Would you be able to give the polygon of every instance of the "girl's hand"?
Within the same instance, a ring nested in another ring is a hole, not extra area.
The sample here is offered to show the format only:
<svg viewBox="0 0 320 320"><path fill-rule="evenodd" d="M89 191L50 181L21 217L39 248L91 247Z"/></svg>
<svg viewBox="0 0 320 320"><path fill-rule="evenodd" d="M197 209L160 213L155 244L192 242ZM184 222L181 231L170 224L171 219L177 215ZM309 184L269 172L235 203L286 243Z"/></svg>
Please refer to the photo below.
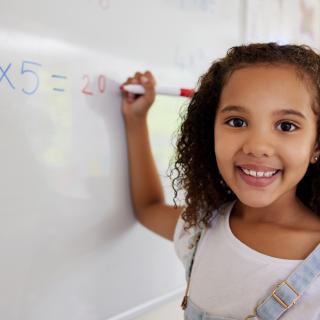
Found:
<svg viewBox="0 0 320 320"><path fill-rule="evenodd" d="M149 71L143 72L145 73L136 72L134 76L128 78L126 82L123 83L123 85L130 84L139 84L143 86L145 90L145 94L142 95L130 93L121 88L123 97L122 104L122 112L125 118L126 119L130 119L145 118L149 109L153 103L155 99L155 88L156 82L151 72Z"/></svg>

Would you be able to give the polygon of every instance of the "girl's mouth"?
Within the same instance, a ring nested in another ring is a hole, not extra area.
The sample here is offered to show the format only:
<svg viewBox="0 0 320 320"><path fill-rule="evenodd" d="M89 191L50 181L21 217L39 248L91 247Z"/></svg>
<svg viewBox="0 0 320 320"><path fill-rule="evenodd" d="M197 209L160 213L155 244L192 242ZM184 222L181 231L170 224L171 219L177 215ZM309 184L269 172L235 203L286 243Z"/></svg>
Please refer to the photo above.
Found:
<svg viewBox="0 0 320 320"><path fill-rule="evenodd" d="M258 187L265 187L271 184L272 183L280 177L282 173L282 170L277 170L272 176L268 177L265 176L261 177L257 177L251 176L245 173L241 167L236 167L237 171L242 179L247 184L251 186Z"/></svg>

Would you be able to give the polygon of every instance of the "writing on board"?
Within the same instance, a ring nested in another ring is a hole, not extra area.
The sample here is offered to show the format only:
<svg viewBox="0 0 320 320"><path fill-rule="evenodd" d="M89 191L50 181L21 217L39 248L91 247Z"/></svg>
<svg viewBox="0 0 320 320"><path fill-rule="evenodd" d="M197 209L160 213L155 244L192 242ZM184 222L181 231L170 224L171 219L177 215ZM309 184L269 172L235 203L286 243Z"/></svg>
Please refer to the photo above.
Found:
<svg viewBox="0 0 320 320"><path fill-rule="evenodd" d="M21 64L20 72L20 76L24 78L28 83L28 87L22 87L21 90L24 94L28 95L32 95L36 94L39 89L41 82L40 72L42 67L43 67L41 63L33 61L23 60ZM12 62L4 65L0 65L0 85L6 85L12 90L16 90L16 86L14 81L11 76L10 72L13 66ZM51 74L52 84L52 90L56 92L65 92L65 81L69 78L65 75L64 75L53 73L55 74ZM84 74L82 78L84 81L82 88L80 89L81 93L91 96L94 95L95 90L92 79L88 74ZM100 74L97 79L97 93L101 94L105 93L107 79L105 75Z"/></svg>
<svg viewBox="0 0 320 320"><path fill-rule="evenodd" d="M7 80L8 83L12 89L15 89L15 87L10 80L8 76L8 72L12 65L12 63L8 64L8 65L5 70L1 67L0 66L0 70L2 73L0 79L0 83L3 79Z"/></svg>
<svg viewBox="0 0 320 320"><path fill-rule="evenodd" d="M85 83L84 89L83 87L82 92L83 93L87 95L93 95L92 86L91 88L91 83L89 75L84 75L83 78L86 82ZM104 93L106 88L106 77L103 75L99 75L98 78L98 89L100 93Z"/></svg>
<svg viewBox="0 0 320 320"><path fill-rule="evenodd" d="M61 79L63 80L68 78L65 76L53 74L52 75L51 77L55 79ZM54 87L53 89L54 91L58 91L63 92L64 90L64 88L58 88Z"/></svg>

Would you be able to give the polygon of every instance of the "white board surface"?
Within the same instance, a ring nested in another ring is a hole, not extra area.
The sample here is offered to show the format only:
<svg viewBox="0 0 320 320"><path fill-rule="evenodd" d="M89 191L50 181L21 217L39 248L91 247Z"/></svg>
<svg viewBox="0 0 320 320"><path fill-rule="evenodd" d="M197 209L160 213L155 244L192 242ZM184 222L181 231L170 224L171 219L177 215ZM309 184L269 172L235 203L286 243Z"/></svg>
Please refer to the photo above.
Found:
<svg viewBox="0 0 320 320"><path fill-rule="evenodd" d="M114 0L48 1L32 0L23 2L5 0L1 3L0 40L1 51L0 88L1 99L0 118L0 177L0 284L0 316L7 320L81 320L130 319L180 291L185 286L184 271L174 252L173 244L142 227L134 217L130 198L127 153L124 125L120 109L121 100L118 85L137 70L153 70L159 85L194 86L201 75L214 59L224 54L227 48L241 42L242 32L240 0L224 1ZM153 133L153 141L167 139L173 133L164 128ZM172 203L172 192L167 181L163 179L168 203ZM156 156L158 165L165 161ZM164 166L159 166L163 175Z"/></svg>

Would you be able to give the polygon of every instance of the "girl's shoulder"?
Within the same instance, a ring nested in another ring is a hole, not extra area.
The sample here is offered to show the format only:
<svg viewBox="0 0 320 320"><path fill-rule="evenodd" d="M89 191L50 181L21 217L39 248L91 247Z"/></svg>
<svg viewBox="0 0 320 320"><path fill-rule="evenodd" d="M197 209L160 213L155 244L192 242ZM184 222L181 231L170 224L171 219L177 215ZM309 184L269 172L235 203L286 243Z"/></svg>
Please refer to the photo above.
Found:
<svg viewBox="0 0 320 320"><path fill-rule="evenodd" d="M231 202L227 202L222 205L212 213L212 216L208 227L203 226L201 227L197 226L193 226L185 231L184 225L185 227L185 222L182 218L182 213L177 222L175 230L173 239L175 251L178 257L181 261L185 267L188 263L192 254L193 254L196 245L200 245L204 236L205 232L212 226L213 222L218 222L220 216L224 214L226 210L230 206ZM214 225L218 227L217 223ZM199 242L197 243L198 238Z"/></svg>

